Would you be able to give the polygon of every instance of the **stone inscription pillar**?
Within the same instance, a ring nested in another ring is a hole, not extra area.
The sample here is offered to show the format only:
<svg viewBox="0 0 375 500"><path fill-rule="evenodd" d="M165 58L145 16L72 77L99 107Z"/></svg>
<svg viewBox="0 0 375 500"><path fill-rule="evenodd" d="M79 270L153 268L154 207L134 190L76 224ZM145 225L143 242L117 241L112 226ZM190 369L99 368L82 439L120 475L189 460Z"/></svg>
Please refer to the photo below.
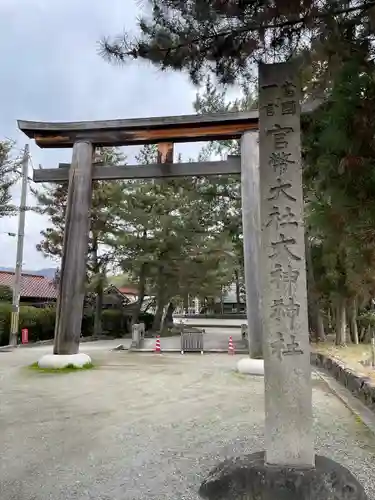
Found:
<svg viewBox="0 0 375 500"><path fill-rule="evenodd" d="M259 107L260 175L262 241L262 291L265 380L265 424L266 462L273 465L307 467L314 466L314 453L312 425L312 396L308 324L303 212L300 125L300 105L301 93L297 65L290 63L268 65L259 65Z"/></svg>

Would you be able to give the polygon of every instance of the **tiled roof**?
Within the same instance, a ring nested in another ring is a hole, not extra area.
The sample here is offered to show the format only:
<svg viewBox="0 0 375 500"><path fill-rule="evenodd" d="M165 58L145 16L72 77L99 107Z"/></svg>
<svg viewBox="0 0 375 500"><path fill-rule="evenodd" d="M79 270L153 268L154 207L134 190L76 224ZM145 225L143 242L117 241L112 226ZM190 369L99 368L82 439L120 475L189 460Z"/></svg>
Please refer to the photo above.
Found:
<svg viewBox="0 0 375 500"><path fill-rule="evenodd" d="M134 288L130 287L117 287L117 288L120 292L121 293L127 295L138 295L138 290Z"/></svg>
<svg viewBox="0 0 375 500"><path fill-rule="evenodd" d="M23 274L21 278L21 291L20 296L23 297L46 299L56 299L58 292L52 280L49 279L43 276L30 274ZM14 278L14 272L0 271L0 285L4 285L13 288Z"/></svg>

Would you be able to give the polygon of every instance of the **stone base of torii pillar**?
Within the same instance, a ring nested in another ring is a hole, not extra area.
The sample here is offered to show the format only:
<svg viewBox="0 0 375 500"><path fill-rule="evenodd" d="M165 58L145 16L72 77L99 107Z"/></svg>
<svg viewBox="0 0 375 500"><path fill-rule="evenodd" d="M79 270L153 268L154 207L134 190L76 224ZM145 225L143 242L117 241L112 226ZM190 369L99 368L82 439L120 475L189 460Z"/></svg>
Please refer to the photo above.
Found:
<svg viewBox="0 0 375 500"><path fill-rule="evenodd" d="M246 357L238 361L237 365L237 369L239 373L251 375L264 375L264 360L262 359L255 359L250 357Z"/></svg>
<svg viewBox="0 0 375 500"><path fill-rule="evenodd" d="M92 363L91 358L87 354L81 353L67 355L45 354L38 362L39 368L44 369L63 369L69 367L82 368Z"/></svg>

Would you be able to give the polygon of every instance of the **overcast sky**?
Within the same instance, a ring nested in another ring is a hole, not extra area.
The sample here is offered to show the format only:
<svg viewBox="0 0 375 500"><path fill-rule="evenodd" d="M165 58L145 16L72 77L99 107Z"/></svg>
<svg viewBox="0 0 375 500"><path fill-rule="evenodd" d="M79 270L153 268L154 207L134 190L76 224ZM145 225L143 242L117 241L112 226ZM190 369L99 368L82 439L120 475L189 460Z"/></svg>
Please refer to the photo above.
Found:
<svg viewBox="0 0 375 500"><path fill-rule="evenodd" d="M193 113L192 104L196 90L188 81L187 76L176 73L161 73L148 64L133 63L125 67L113 67L97 55L97 43L104 35L119 34L126 30L136 31L136 18L140 10L141 0L0 0L0 48L1 74L0 138L8 137L17 141L18 148L22 148L28 139L17 128L16 119L51 121L91 120L187 114ZM37 269L56 265L36 251L35 246L40 239L39 231L47 225L47 220L33 213L27 213L23 262L25 269ZM0 266L15 266L16 239L3 234L8 231L17 232L17 218L0 219ZM31 155L34 166L55 167L59 162L70 161L71 150L41 150L30 140ZM14 202L19 204L19 189L15 190ZM194 151L191 145L185 150L187 154ZM29 194L28 203L32 201Z"/></svg>

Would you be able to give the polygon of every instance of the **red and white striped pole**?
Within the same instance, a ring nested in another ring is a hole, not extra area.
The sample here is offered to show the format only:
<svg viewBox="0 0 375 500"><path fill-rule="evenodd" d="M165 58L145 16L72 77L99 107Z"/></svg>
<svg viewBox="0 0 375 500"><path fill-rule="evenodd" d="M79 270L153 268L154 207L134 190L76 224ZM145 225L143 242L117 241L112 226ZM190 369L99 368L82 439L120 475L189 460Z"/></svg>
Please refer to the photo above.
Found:
<svg viewBox="0 0 375 500"><path fill-rule="evenodd" d="M229 337L228 350L228 354L232 354L232 356L235 352L232 336Z"/></svg>
<svg viewBox="0 0 375 500"><path fill-rule="evenodd" d="M159 353L161 353L161 351L160 336L158 335L157 334L156 341L154 352Z"/></svg>

